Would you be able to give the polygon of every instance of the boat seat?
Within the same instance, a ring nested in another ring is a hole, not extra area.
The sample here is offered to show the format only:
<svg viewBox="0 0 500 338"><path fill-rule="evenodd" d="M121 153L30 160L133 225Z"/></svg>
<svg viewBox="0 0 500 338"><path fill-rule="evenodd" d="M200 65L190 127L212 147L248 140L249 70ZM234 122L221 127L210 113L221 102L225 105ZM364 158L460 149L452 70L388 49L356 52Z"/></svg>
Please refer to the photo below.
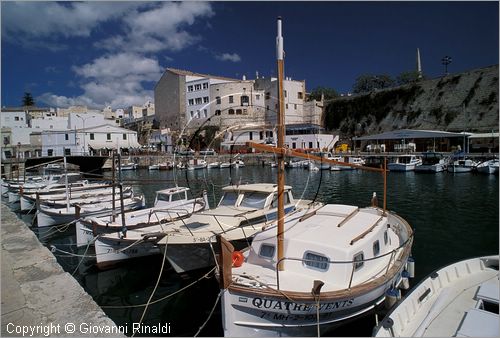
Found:
<svg viewBox="0 0 500 338"><path fill-rule="evenodd" d="M471 309L466 313L458 330L455 336L460 337L476 337L479 332L481 337L500 337L499 315L497 314L486 311L479 309Z"/></svg>
<svg viewBox="0 0 500 338"><path fill-rule="evenodd" d="M478 290L476 297L477 300L481 300L487 302L497 304L499 304L499 293L500 293L498 279L494 279L482 284L481 285Z"/></svg>

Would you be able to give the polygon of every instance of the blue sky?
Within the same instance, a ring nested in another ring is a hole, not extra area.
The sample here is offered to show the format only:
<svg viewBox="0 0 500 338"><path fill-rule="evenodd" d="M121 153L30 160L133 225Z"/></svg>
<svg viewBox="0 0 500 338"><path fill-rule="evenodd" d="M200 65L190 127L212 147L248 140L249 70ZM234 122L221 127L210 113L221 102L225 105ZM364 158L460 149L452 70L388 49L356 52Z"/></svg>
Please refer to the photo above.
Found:
<svg viewBox="0 0 500 338"><path fill-rule="evenodd" d="M428 77L441 76L444 70L440 59L447 54L453 58L448 71L452 73L497 64L499 59L499 41L498 2L330 2L326 1L314 2L209 2L194 1L186 2L1 2L2 47L1 52L1 106L19 106L25 90L31 92L38 106L64 107L80 103L98 109L110 104L114 109L141 104L154 98L153 89L166 67L170 67L223 76L255 78L255 71L266 77L276 74L275 50L276 16L282 16L285 52L285 75L298 80L305 79L308 91L317 86L331 87L342 93L350 92L357 77L362 74L388 74L395 77L402 72L415 69L416 47L420 48L423 70Z"/></svg>

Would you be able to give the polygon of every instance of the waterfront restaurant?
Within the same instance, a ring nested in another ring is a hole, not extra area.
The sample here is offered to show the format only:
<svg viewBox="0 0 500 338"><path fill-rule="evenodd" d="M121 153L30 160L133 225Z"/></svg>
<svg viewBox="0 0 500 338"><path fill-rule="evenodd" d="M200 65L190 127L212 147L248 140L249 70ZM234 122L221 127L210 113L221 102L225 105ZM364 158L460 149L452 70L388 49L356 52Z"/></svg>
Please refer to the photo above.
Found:
<svg viewBox="0 0 500 338"><path fill-rule="evenodd" d="M384 148L388 152L424 152L428 151L445 152L451 152L465 149L465 152L469 152L469 143L468 138L473 134L464 132L456 133L443 131L425 130L415 130L406 129L402 130L396 130L374 135L370 135L353 138L354 146L354 150L365 151L369 151L369 149L377 149Z"/></svg>

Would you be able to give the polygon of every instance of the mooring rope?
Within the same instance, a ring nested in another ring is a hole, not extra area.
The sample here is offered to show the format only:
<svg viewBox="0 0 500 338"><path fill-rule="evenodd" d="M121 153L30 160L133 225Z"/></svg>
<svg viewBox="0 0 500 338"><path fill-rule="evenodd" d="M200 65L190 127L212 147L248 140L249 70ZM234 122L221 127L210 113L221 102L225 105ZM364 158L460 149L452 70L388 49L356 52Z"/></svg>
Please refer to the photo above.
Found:
<svg viewBox="0 0 500 338"><path fill-rule="evenodd" d="M195 337L197 337L202 330L206 325L213 314L217 305L222 294L223 290L220 290L220 291L214 304L207 318L204 323L200 326L197 332L194 336Z"/></svg>
<svg viewBox="0 0 500 338"><path fill-rule="evenodd" d="M86 256L88 250L91 244L95 242L95 241L99 235L95 236L94 236L91 241L88 241L86 248L83 254L83 256L80 260L78 264L71 275L73 276L76 272L80 266Z"/></svg>
<svg viewBox="0 0 500 338"><path fill-rule="evenodd" d="M52 253L57 252L55 251L61 252L70 256L79 257L87 258L91 257L94 258L97 256L95 255L81 255L66 251L62 250L58 248L54 245L50 245L51 251Z"/></svg>

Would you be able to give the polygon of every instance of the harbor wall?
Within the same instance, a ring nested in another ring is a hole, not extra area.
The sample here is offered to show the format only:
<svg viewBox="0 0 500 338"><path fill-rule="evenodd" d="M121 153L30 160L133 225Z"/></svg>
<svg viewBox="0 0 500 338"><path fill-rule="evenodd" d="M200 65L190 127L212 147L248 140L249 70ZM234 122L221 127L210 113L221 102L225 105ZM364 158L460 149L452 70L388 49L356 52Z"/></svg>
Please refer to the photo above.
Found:
<svg viewBox="0 0 500 338"><path fill-rule="evenodd" d="M63 336L67 337L96 336L102 336L125 337L116 325L102 310L72 276L63 270L50 250L43 246L35 235L22 220L6 206L2 202L1 210L1 336Z"/></svg>

